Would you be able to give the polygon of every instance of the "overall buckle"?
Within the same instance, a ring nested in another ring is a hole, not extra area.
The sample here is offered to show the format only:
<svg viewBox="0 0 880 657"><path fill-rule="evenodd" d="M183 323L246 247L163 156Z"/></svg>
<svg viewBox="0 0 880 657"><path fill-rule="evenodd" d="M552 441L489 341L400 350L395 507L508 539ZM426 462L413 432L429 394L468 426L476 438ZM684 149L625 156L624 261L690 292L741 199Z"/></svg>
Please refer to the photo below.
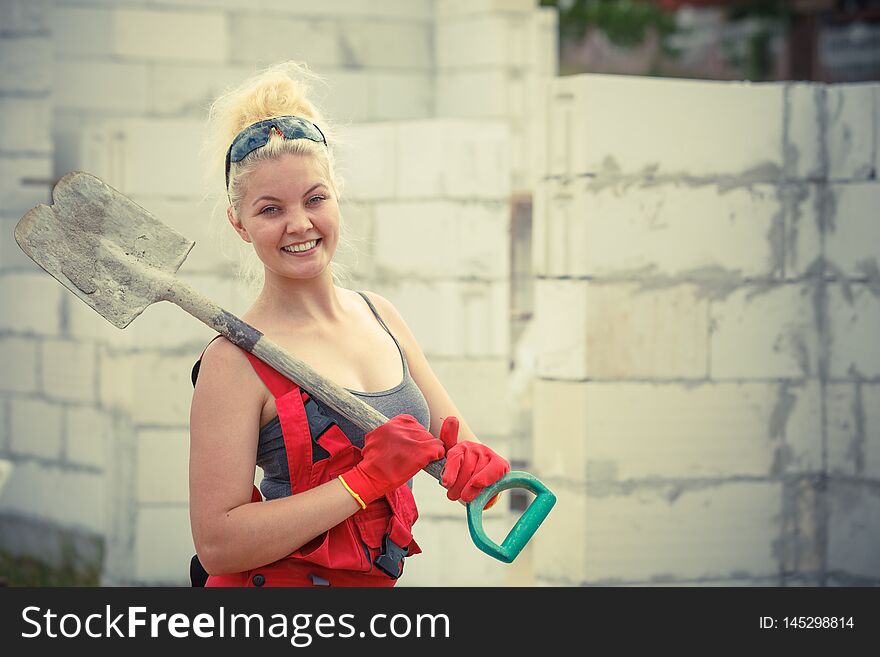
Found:
<svg viewBox="0 0 880 657"><path fill-rule="evenodd" d="M386 533L383 538L382 547L382 551L374 562L375 566L387 575L393 579L399 578L402 573L403 567L403 559L408 553L409 547L399 547L390 537L390 533Z"/></svg>

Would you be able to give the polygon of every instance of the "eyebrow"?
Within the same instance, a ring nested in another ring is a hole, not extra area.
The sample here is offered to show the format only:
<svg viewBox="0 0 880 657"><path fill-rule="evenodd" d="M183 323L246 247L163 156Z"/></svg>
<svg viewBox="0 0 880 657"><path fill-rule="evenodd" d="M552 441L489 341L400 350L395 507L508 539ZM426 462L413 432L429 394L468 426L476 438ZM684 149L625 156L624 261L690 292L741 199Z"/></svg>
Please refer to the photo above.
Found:
<svg viewBox="0 0 880 657"><path fill-rule="evenodd" d="M264 195L259 197L252 202L252 207L262 200L272 200L280 202L282 199L269 195ZM320 187L327 187L326 183L320 182L314 185L305 192L304 191L303 197L309 194L316 189Z"/></svg>

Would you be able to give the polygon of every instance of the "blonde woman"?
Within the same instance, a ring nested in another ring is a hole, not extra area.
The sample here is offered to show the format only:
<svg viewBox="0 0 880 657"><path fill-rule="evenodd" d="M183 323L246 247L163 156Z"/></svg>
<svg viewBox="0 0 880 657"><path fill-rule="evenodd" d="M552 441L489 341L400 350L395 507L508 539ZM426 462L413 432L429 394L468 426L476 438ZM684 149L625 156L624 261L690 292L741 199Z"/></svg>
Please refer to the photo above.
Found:
<svg viewBox="0 0 880 657"><path fill-rule="evenodd" d="M477 441L429 365L417 341L394 306L376 293L351 291L335 284L330 267L340 239L339 187L334 170L332 130L308 96L307 81L314 77L304 65L286 63L263 71L214 102L209 119L218 160L224 159L229 223L240 239L251 245L264 270L262 289L242 318L324 376L344 387L391 419L368 435L261 361L219 336L207 346L193 372L194 392L191 411L190 514L198 560L208 574L207 586L393 586L402 572L404 558L421 552L411 532L418 515L410 479L429 462L445 456L448 461L441 480L449 499L467 502L510 470L507 461ZM259 492L253 485L255 465L264 470Z"/></svg>

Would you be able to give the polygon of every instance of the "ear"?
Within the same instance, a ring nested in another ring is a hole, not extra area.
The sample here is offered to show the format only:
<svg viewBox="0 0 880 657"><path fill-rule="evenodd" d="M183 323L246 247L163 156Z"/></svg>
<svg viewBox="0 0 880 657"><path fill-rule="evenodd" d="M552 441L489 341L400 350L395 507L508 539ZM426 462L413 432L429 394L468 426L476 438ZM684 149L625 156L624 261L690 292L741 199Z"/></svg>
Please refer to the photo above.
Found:
<svg viewBox="0 0 880 657"><path fill-rule="evenodd" d="M246 229L242 224L235 216L230 205L227 208L227 218L234 229L245 242L251 243L251 239L250 239Z"/></svg>

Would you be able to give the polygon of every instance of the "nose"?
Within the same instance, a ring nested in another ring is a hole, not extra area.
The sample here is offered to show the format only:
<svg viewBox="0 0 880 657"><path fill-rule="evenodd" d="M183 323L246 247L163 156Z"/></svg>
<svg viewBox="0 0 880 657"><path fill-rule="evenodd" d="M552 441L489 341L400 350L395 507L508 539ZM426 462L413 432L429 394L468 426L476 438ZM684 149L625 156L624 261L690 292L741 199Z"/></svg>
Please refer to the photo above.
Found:
<svg viewBox="0 0 880 657"><path fill-rule="evenodd" d="M309 230L313 225L306 210L302 208L295 208L287 213L287 219L286 232L289 234L294 234L303 233Z"/></svg>

